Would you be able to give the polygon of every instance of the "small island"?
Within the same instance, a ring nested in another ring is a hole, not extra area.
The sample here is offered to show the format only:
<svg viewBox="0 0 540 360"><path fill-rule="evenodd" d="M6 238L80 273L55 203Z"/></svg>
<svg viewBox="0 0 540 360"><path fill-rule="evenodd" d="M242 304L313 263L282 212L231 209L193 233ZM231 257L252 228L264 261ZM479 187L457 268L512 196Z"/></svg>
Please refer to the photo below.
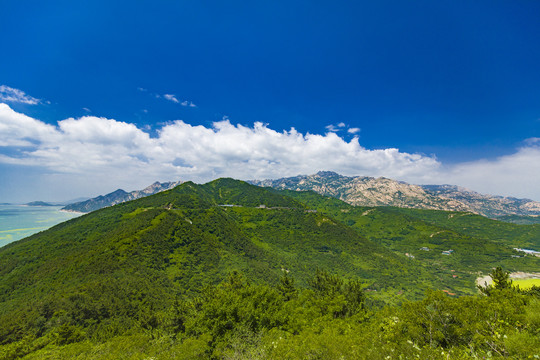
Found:
<svg viewBox="0 0 540 360"><path fill-rule="evenodd" d="M57 205L42 201L34 201L32 202L27 203L24 205L31 206L57 206Z"/></svg>

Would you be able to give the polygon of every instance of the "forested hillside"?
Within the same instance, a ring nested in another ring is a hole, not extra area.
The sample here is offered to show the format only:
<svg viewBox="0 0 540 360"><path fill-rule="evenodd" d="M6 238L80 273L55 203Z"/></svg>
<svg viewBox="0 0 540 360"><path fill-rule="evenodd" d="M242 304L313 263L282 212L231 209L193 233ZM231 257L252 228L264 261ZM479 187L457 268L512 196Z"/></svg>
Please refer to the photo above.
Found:
<svg viewBox="0 0 540 360"><path fill-rule="evenodd" d="M528 294L517 291L453 299L455 295L477 294L473 281L479 272L487 273L495 266L521 270L539 269L538 257L516 257L504 238L490 239L489 232L469 234L429 219L389 208L360 208L310 192L292 192L261 188L231 179L221 179L202 185L187 182L168 191L87 214L0 249L0 358L10 359L26 355L30 358L147 358L151 356L190 358L382 358L395 352L411 356L438 356L441 350L462 354L534 354L522 344L537 335L539 319L529 316L539 307L534 291ZM480 312L477 323L470 323L459 308L465 306ZM495 338L500 332L508 333L512 342ZM484 320L493 323L492 328L478 330ZM505 323L500 323L492 316L503 316ZM492 314L503 306L503 315ZM440 254L452 247L452 255ZM426 332L426 324L438 329Z"/></svg>
<svg viewBox="0 0 540 360"><path fill-rule="evenodd" d="M461 295L475 293L474 281L481 274L488 274L495 266L502 266L509 271L525 271L538 272L540 268L540 258L515 251L513 247L529 247L538 248L540 239L540 225L517 225L494 220L470 213L385 207L355 207L333 198L325 198L311 191L273 190L292 197L323 213L327 214L356 230L363 237L383 246L399 255L408 259L409 263L424 268L431 280L436 279L431 288L445 290ZM425 283L424 272L417 277L419 283ZM403 288L405 294L411 288Z"/></svg>

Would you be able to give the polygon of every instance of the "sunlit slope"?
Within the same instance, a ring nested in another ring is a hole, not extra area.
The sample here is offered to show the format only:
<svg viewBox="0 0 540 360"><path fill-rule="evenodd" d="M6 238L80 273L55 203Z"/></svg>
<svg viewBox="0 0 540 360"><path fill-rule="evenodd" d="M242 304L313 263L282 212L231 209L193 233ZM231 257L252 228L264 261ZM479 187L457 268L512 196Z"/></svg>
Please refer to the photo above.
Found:
<svg viewBox="0 0 540 360"><path fill-rule="evenodd" d="M394 210L433 224L457 231L461 233L480 238L485 238L514 247L526 248L531 247L540 251L540 224L533 224L523 225L494 220L476 214L460 212L442 212L436 211L411 209L403 211L399 209Z"/></svg>
<svg viewBox="0 0 540 360"><path fill-rule="evenodd" d="M290 197L230 179L220 179L205 185L186 183L168 191L94 212L58 225L46 231L8 245L0 250L0 340L7 342L17 339L24 329L31 328L37 332L61 325L65 319L74 319L88 327L110 327L113 333L137 324L169 307L179 295L194 295L206 284L218 283L234 270L242 271L252 282L276 283L285 270L295 277L300 287L319 269L351 278L359 279L381 299L393 299L401 288L409 290L402 297L417 298L424 294L424 283L418 285L417 278L423 270L406 259L363 237L356 231L327 214L315 212L303 203Z"/></svg>
<svg viewBox="0 0 540 360"><path fill-rule="evenodd" d="M488 274L495 266L501 266L510 271L538 271L540 267L540 258L517 252L512 247L519 246L534 245L540 238L537 225L524 226L506 223L467 213L430 210L407 209L391 207L355 207L333 198L323 198L311 191L275 190L281 193L293 197L349 226L354 229L363 237L392 250L397 255L408 259L409 263L422 267L425 271L418 274L418 284L429 285L458 294L476 293L475 280L479 273Z"/></svg>
<svg viewBox="0 0 540 360"><path fill-rule="evenodd" d="M303 203L286 196L230 179L221 179L204 185L185 183L174 189L152 196L101 210L59 225L45 232L12 244L0 252L2 284L3 297L13 297L30 283L37 288L58 284L57 279L62 279L62 289L73 282L94 281L97 276L110 276L118 271L137 274L150 271L161 274L163 281L174 284L179 292L195 291L204 282L218 282L231 270L243 270L253 281L276 281L284 268L293 271L300 282L318 267L342 275L362 278L376 283L383 288L387 282L395 285L393 278L401 278L398 274L409 273L409 264L383 247L365 239L347 226L327 215L311 211ZM46 286L41 284L43 279L48 279Z"/></svg>

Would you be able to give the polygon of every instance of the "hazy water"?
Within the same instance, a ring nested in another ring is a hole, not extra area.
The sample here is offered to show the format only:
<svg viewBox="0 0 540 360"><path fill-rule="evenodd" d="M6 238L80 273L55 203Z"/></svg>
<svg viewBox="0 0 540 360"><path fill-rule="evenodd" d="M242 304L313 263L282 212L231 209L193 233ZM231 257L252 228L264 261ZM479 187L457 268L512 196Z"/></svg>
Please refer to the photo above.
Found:
<svg viewBox="0 0 540 360"><path fill-rule="evenodd" d="M61 206L42 207L38 206L10 205L0 205L0 247L33 234L47 229L59 223L81 215L77 213L60 212Z"/></svg>

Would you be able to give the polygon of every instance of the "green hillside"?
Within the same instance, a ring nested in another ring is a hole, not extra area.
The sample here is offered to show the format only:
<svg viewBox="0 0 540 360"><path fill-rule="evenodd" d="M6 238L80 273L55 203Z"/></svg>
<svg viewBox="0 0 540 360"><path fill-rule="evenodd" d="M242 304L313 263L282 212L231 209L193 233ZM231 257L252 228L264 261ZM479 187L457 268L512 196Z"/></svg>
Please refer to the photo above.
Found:
<svg viewBox="0 0 540 360"><path fill-rule="evenodd" d="M315 344L325 331L335 331L339 336L327 345L335 348L340 341L352 341L356 330L382 337L378 329L389 320L384 312L374 312L380 305L406 303L424 298L427 289L443 289L449 294L475 294L474 279L478 271L487 271L500 263L523 270L539 265L535 258L510 258L513 251L501 241L495 242L486 237L476 238L392 208L359 208L310 192L275 191L230 179L219 179L202 186L188 182L167 191L93 212L58 225L48 230L0 248L0 359L10 359L29 354L29 358L146 358L151 355L169 352L169 357L200 358L226 358L226 352L243 343L243 334L256 343L251 351L260 351L269 342L286 337L290 343L282 349L297 347L296 355L277 352L267 358L303 358L300 343ZM450 300L441 300L434 294L433 302L448 301L448 306L457 306ZM432 251L419 253L419 246L431 246ZM440 255L451 246L455 252L448 256ZM394 308L405 314L407 308ZM361 340L374 346L367 337ZM373 347L373 356L380 355ZM519 309L527 310L525 302Z"/></svg>
<svg viewBox="0 0 540 360"><path fill-rule="evenodd" d="M511 215L507 215L505 216L500 216L496 217L496 219L502 221L516 224L525 225L536 224L540 224L540 217L538 216L527 216Z"/></svg>
<svg viewBox="0 0 540 360"><path fill-rule="evenodd" d="M256 283L277 283L285 268L294 276L300 285L304 285L317 268L347 277L361 280L364 285L379 291L381 299L392 298L394 288L411 285L418 271L406 261L379 245L365 239L352 229L324 214L309 211L304 204L286 196L230 179L221 179L204 185L185 183L169 191L87 214L0 249L0 337L2 344L19 340L30 332L44 334L65 323L76 323L87 332L101 336L104 332L118 334L144 321L150 310L158 312L168 308L177 296L197 294L208 284L218 284L232 271L239 270ZM411 296L420 297L424 290L419 288Z"/></svg>
<svg viewBox="0 0 540 360"><path fill-rule="evenodd" d="M540 249L540 224L516 224L504 221L493 220L476 214L460 212L446 212L426 210L408 209L402 212L401 209L395 208L395 212L401 212L415 218L468 235L480 238L489 239L498 243L514 247Z"/></svg>
<svg viewBox="0 0 540 360"><path fill-rule="evenodd" d="M540 227L536 225L517 225L494 220L468 213L388 207L355 207L333 198L324 198L311 191L273 190L295 198L353 228L363 237L392 250L397 255L407 259L410 263L423 268L424 272L418 274L417 284L430 283L433 289L448 290L459 295L476 293L474 283L479 274L487 274L495 267L500 266L510 271L523 271L538 272L540 268L540 258L533 256L524 256L524 253L516 252L513 247L532 247L536 249L540 240Z"/></svg>

